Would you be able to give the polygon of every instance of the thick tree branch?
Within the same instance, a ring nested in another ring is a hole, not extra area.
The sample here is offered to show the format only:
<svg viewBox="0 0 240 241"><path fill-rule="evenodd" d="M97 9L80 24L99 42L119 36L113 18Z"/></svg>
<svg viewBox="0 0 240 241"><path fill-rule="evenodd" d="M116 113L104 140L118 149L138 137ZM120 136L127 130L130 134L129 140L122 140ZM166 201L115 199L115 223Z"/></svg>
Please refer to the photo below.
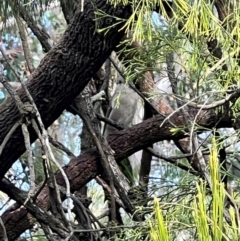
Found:
<svg viewBox="0 0 240 241"><path fill-rule="evenodd" d="M127 157L135 152L144 148L158 141L183 138L186 134L180 131L172 135L171 128L173 127L171 123L175 126L184 126L184 119L180 112L177 112L171 116L169 121L165 121L163 125L164 117L160 116L156 116L141 123L125 130L119 131L109 136L108 141L109 144L114 151L114 156L117 162ZM70 163L63 168L69 179L72 191L78 190L97 175L102 173L103 170L100 164L99 158L100 158L99 154L95 149L93 149L84 153L80 156L71 160ZM5 213L2 216L8 235L9 240L13 240L36 222L36 219L29 214L24 207L17 209L13 208L12 210ZM215 127L229 127L232 125L231 121L231 117L222 117L216 115L214 111L203 111L199 112L195 109L191 109L188 114L192 120L196 117L196 121L198 125L208 128ZM37 200L38 206L43 209L49 209L49 191L47 185L41 192ZM65 183L60 171L55 174L58 185L64 186ZM0 189L3 188L2 184L0 184ZM2 236L2 229L0 233Z"/></svg>
<svg viewBox="0 0 240 241"><path fill-rule="evenodd" d="M98 34L95 27L93 8L89 1L85 1L86 3L83 13L78 12L73 19L61 42L53 49L49 52L31 78L28 87L41 114L46 127L52 123L82 90L90 78L100 67L111 51L119 42L123 34L115 29L110 30L107 35ZM163 117L157 116L129 129L121 131L109 136L108 140L111 147L115 152L115 157L117 161L122 159L145 147L157 141L182 138L186 135L180 131L172 135L171 127L183 127L185 122L182 115L179 111L174 114L162 125ZM95 150L91 150L78 157L73 159L64 169L70 181L72 191L77 190L102 171L99 160L99 153ZM24 231L32 226L36 220L28 214L25 208L22 207L18 209L4 214L3 219L10 240L14 240L18 236ZM24 152L23 137L19 128L13 134L4 149L3 154L0 158L0 177L2 177L15 160ZM10 97L0 108L0 144L11 129L20 118L16 107ZM231 117L217 115L212 111L203 111L198 114L198 110L189 108L189 117L192 121L196 116L197 124L210 128L214 126L221 127L232 127ZM125 7L119 6L115 9L106 4L97 0L96 5L109 14L121 18L126 18L130 16L131 10L128 5ZM49 209L49 192L48 187L45 187L40 194L38 200L38 205L43 209ZM107 21L103 20L100 27L110 26L114 23L113 19L107 17ZM57 182L64 187L64 180L60 172L56 173ZM22 101L27 100L26 95L21 88L18 93ZM35 140L36 136L31 129L31 141Z"/></svg>
<svg viewBox="0 0 240 241"><path fill-rule="evenodd" d="M113 49L120 41L124 33L118 31L121 26L110 29L107 34L103 33L99 34L96 30L96 25L93 4L89 1L85 1L84 12L77 12L59 44L50 51L41 62L39 66L34 72L27 84L30 93L34 100L41 115L45 127L49 126L59 117L62 112L75 98L83 89L94 74L98 71ZM19 127L13 134L6 145L2 153L0 160L0 179L4 175L11 166L25 150L23 136ZM0 143L15 124L21 118L19 114L12 98L8 98L0 108ZM94 7L98 7L103 11L108 12L109 16L115 16L121 18L128 18L131 13L131 9L128 5L124 7L120 5L115 8L100 0L96 0ZM116 19L108 17L99 23L98 27L102 28L114 25ZM17 92L23 102L28 99L23 89L19 89ZM36 139L36 135L30 127L31 143Z"/></svg>

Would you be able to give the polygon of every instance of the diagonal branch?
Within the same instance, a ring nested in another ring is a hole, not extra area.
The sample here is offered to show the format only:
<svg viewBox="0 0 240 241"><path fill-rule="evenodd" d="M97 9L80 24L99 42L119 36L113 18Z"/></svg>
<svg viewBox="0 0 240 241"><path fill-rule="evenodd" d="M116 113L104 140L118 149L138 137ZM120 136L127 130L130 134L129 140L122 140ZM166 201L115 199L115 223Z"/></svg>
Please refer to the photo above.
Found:
<svg viewBox="0 0 240 241"><path fill-rule="evenodd" d="M40 42L42 46L44 51L47 52L51 49L51 46L49 42L50 37L46 31L43 26L40 28L38 23L34 20L33 16L29 14L27 10L17 1L15 0L13 4L13 7L14 9L21 18L26 22L28 26L38 39Z"/></svg>
<svg viewBox="0 0 240 241"><path fill-rule="evenodd" d="M42 222L47 225L53 230L62 238L66 238L68 234L68 230L67 229L61 222L61 221L54 217L53 215L43 211L39 206L35 204L30 202L24 202L27 198L27 193L20 191L19 190L14 184L10 183L10 181L4 178L1 183L1 189L8 193L11 198L16 200L21 204L25 203L24 205L26 206L28 211L38 219L38 221ZM5 189L7 188L8 190Z"/></svg>
<svg viewBox="0 0 240 241"><path fill-rule="evenodd" d="M165 121L163 125L160 124L165 120L162 116L156 116L130 128L118 132L109 136L108 141L109 144L114 151L114 156L117 162L127 157L135 152L144 148L158 141L176 139L185 137L185 133L181 131L178 132L173 135L171 130L172 124L183 127L184 125L184 121L181 113L177 112L171 116L169 121ZM70 163L63 168L69 179L72 191L79 190L84 185L103 171L99 159L99 154L95 149L91 149L80 156L71 160ZM8 235L9 240L13 240L36 222L36 219L31 216L24 207L18 208L19 209L14 208L9 212L5 212L2 216ZM217 128L224 127L230 127L232 124L231 117L222 118L213 111L202 111L198 114L198 110L192 109L189 113L190 118L193 120L197 115L196 121L198 125L208 128L217 127ZM47 210L49 209L49 190L47 186L45 186L38 197L37 203L40 208ZM65 184L64 180L60 172L54 174L59 185L64 186Z"/></svg>
<svg viewBox="0 0 240 241"><path fill-rule="evenodd" d="M27 84L27 87L38 109L46 128L52 124L60 115L67 106L69 106L76 97L83 89L91 78L100 68L111 52L121 40L124 33L119 31L120 25L109 30L107 34L97 32L96 29L94 7L99 7L105 12L120 18L127 18L131 15L131 10L130 6L118 6L115 8L107 4L102 5L100 0L97 0L93 8L91 1L87 0L85 3L85 12L77 12L59 44L49 51L38 67L31 76ZM23 136L19 127L10 138L3 151L0 161L0 179L4 175L11 166L25 150L23 143ZM4 138L15 124L21 117L16 107L12 98L8 98L0 107L0 144ZM113 26L116 20L109 17L100 22L98 28L105 28L109 26ZM27 102L27 97L23 89L19 89L17 92L22 102ZM31 142L35 141L37 137L31 126L29 130L30 134Z"/></svg>

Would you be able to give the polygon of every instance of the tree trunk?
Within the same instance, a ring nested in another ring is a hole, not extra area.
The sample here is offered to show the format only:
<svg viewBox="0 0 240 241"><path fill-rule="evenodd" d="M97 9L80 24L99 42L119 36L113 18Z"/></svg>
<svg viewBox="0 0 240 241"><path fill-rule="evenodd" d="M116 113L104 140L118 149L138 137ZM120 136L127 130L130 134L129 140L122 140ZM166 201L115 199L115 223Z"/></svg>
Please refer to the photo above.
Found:
<svg viewBox="0 0 240 241"><path fill-rule="evenodd" d="M119 5L115 8L102 0L96 0L94 6L90 0L85 0L84 12L77 11L72 21L59 44L50 51L41 62L28 81L27 86L38 108L46 128L52 124L83 89L91 78L100 68L111 52L119 43L124 34L123 31L118 32L122 25L117 25L106 33L98 33L96 26L100 29L111 26L115 23L115 19L108 17L103 19L98 24L94 20L96 17L94 11L98 8L112 16L120 18L129 18L132 9L128 6L124 6ZM11 166L25 150L23 137L20 127L13 134L7 143L0 158L0 177L1 179ZM7 134L13 126L21 117L12 98L8 98L0 107L0 145ZM16 91L23 102L27 101L26 95L22 89ZM30 126L31 143L36 140L36 135Z"/></svg>

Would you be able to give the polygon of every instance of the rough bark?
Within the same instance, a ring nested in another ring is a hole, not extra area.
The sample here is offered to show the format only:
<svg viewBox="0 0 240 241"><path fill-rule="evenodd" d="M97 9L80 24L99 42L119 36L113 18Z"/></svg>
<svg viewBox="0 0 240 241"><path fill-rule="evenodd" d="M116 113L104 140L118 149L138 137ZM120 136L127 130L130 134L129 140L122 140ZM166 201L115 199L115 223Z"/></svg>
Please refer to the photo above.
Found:
<svg viewBox="0 0 240 241"><path fill-rule="evenodd" d="M156 142L164 140L176 139L183 138L184 136L183 132L178 132L172 136L171 127L176 126L184 126L184 119L180 112L176 112L172 117L161 126L161 124L165 118L161 116L156 116L128 129L111 134L108 138L108 143L115 152L114 156L117 161L119 161L135 152ZM70 181L72 191L78 190L98 174L101 174L102 170L100 163L99 155L96 150L93 149L84 153L80 156L71 160L69 164L64 167L64 169ZM27 229L29 229L36 221L36 219L30 215L24 207L18 208L13 207L11 211L5 212L2 216L2 218L6 228L9 240L14 240ZM215 126L218 127L230 127L232 124L230 117L217 116L214 111L203 111L199 114L197 110L191 110L189 113L192 120L197 116L197 124L210 128ZM46 186L40 194L38 198L38 204L41 208L48 209L49 207L49 201L48 188ZM65 184L64 180L62 177L60 172L55 173L58 184L64 186ZM0 189L9 194L9 189L0 182ZM2 236L2 231L0 228L0 241Z"/></svg>
<svg viewBox="0 0 240 241"><path fill-rule="evenodd" d="M96 0L94 6L91 1L85 0L84 12L77 11L72 21L59 44L50 51L41 62L39 66L34 72L27 84L28 89L33 97L36 104L42 117L45 127L51 125L60 115L63 111L75 98L83 89L91 78L99 69L111 52L121 40L123 33L118 31L121 26L114 27L106 34L102 33L98 33L96 27L101 28L111 26L115 23L115 19L108 17L103 19L96 25L94 11L98 8L112 16L123 18L129 18L132 9L128 6L124 6L119 5L115 8L102 0ZM5 147L0 159L0 177L1 179L10 167L25 150L23 136L19 127L12 136ZM12 99L8 98L0 107L0 144L13 126L21 117ZM23 102L27 101L26 95L22 89L16 91ZM35 140L36 136L30 127L31 143Z"/></svg>
<svg viewBox="0 0 240 241"><path fill-rule="evenodd" d="M68 0L60 0L61 9L62 9L65 19L68 25L70 23L73 17L78 5L79 5L80 1L78 0L72 0L70 5Z"/></svg>

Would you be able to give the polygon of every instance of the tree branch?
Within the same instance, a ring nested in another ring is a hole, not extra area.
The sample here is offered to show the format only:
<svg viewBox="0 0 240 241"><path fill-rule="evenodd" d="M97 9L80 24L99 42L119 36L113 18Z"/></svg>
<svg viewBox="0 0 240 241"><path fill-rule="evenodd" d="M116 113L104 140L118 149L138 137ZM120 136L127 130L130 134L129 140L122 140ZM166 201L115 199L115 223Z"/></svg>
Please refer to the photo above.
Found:
<svg viewBox="0 0 240 241"><path fill-rule="evenodd" d="M96 32L95 13L95 7L101 8L103 12L108 12L110 16L115 16L121 18L127 18L131 15L131 10L130 6L122 6L120 5L115 8L107 4L102 4L102 0L97 0L94 8L91 2L88 0L85 3L84 12L77 12L59 44L46 54L45 58L41 62L39 66L34 72L27 83L27 87L36 104L46 128L52 124L60 115L67 106L69 106L76 97L83 89L91 78L100 68L111 52L121 40L124 33L118 30L122 27L115 24L115 18L107 18L99 24L99 28L104 28L115 25L119 27L111 28L106 34ZM2 178L7 171L25 150L23 136L19 127L10 138L3 151L0 160L0 178ZM0 144L4 138L15 124L21 117L16 107L12 98L8 98L0 107ZM27 101L27 96L23 89L18 89L17 94L23 102ZM35 141L37 137L31 126L29 130L30 134L31 142Z"/></svg>
<svg viewBox="0 0 240 241"><path fill-rule="evenodd" d="M140 150L158 141L176 139L185 137L184 131L180 131L172 135L171 128L173 127L171 123L177 126L184 127L184 120L181 113L177 112L171 116L169 121L167 121L162 125L160 124L164 121L164 117L160 116L156 116L141 123L125 130L119 131L108 136L108 143L114 151L114 156L116 161L120 161L139 150ZM63 168L69 179L72 191L79 190L84 185L103 171L99 160L100 156L96 149L91 149L80 156L71 160L70 163ZM17 209L13 209L9 212L3 213L2 218L7 231L9 240L13 240L26 230L32 226L37 221L30 215L29 215L25 208L23 207ZM191 109L189 115L192 120L196 117L197 124L206 128L217 127L217 128L224 127L230 127L232 124L231 117L220 118L214 111L201 111L199 114L197 109ZM49 190L46 185L41 192L37 200L37 205L41 208L47 210L49 207ZM60 171L55 174L58 185L64 186L65 183ZM4 184L0 183L0 189L2 189Z"/></svg>

